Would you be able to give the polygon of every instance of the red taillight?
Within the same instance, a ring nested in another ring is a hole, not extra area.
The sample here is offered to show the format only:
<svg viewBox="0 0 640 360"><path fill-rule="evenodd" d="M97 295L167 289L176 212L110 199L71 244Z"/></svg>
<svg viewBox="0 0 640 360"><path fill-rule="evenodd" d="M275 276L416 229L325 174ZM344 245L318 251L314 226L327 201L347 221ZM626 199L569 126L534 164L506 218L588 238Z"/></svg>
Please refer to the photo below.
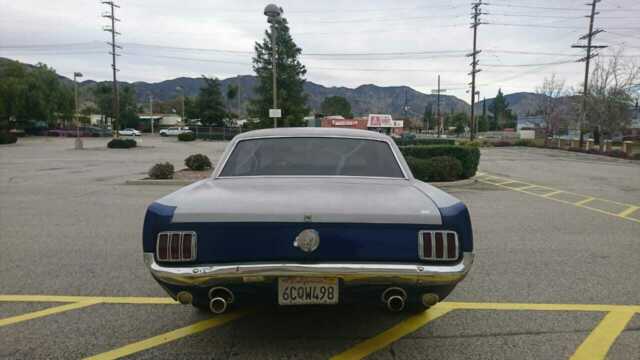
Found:
<svg viewBox="0 0 640 360"><path fill-rule="evenodd" d="M170 261L175 262L196 260L196 241L197 241L195 232L189 231L177 231L175 232L163 232L158 234L157 241L156 255L159 261Z"/></svg>
<svg viewBox="0 0 640 360"><path fill-rule="evenodd" d="M160 234L158 238L157 252L159 260L160 259L168 259L168 234Z"/></svg>
<svg viewBox="0 0 640 360"><path fill-rule="evenodd" d="M174 233L171 235L170 244L170 259L173 260L179 260L181 256L180 255L180 242L181 234L179 233Z"/></svg>
<svg viewBox="0 0 640 360"><path fill-rule="evenodd" d="M434 231L421 231L419 237L419 245L420 253L419 255L422 260L443 260L448 261L457 260L459 256L458 251L459 247L457 234L455 232L446 230L440 231L432 230Z"/></svg>
<svg viewBox="0 0 640 360"><path fill-rule="evenodd" d="M423 251L424 257L429 258L433 257L433 252L432 233L430 232L423 232Z"/></svg>

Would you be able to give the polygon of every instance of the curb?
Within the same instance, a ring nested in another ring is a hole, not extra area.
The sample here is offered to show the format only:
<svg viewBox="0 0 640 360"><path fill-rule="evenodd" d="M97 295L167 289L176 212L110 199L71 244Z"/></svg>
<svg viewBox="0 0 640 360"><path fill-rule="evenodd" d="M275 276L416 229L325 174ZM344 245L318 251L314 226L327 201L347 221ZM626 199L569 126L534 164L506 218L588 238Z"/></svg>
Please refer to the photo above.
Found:
<svg viewBox="0 0 640 360"><path fill-rule="evenodd" d="M431 185L440 188L449 188L460 187L470 185L476 183L477 181L475 177L471 178L457 181L443 182L429 182L427 183Z"/></svg>
<svg viewBox="0 0 640 360"><path fill-rule="evenodd" d="M124 185L170 185L174 186L179 185L183 186L190 185L196 181L184 180L178 180L172 179L162 180L144 179L139 180L127 180Z"/></svg>

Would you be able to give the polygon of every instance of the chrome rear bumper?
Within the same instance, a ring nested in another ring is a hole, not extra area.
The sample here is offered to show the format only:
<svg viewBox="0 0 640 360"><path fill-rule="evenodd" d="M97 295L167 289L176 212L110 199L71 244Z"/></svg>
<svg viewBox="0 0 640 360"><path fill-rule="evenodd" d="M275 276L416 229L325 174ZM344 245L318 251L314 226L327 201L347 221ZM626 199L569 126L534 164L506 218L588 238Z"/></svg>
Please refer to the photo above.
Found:
<svg viewBox="0 0 640 360"><path fill-rule="evenodd" d="M451 265L360 263L245 263L214 265L205 265L189 267L166 267L156 263L153 253L144 253L144 260L151 273L157 280L168 284L182 286L209 286L217 284L240 283L249 283L271 281L278 277L290 276L301 277L333 277L341 279L345 285L374 284L401 284L421 286L455 284L464 278L472 265L474 256L471 252L464 253L462 262Z"/></svg>

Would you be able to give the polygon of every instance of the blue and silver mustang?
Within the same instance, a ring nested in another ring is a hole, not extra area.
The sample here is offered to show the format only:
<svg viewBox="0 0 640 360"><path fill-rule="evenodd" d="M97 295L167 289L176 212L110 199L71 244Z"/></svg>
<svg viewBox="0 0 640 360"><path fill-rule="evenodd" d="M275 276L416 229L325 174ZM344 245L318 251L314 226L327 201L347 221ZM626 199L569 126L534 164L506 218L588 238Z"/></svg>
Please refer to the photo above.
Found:
<svg viewBox="0 0 640 360"><path fill-rule="evenodd" d="M470 269L473 259L472 231L468 209L459 200L430 185L415 179L397 146L389 137L372 131L322 128L282 128L247 132L237 136L231 141L211 177L183 188L156 201L148 207L144 223L143 238L144 260L152 275L173 299L221 314L231 306L252 302L294 305L381 302L391 311L400 311L407 305L420 309L428 308L447 296Z"/></svg>

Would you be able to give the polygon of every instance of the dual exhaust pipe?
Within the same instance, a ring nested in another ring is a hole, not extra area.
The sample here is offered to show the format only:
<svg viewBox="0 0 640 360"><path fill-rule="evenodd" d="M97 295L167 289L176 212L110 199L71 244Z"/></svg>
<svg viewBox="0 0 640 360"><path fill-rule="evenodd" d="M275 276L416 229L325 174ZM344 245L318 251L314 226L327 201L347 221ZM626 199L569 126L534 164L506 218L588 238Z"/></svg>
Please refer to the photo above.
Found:
<svg viewBox="0 0 640 360"><path fill-rule="evenodd" d="M212 313L217 314L222 314L226 312L230 304L234 303L234 295L232 291L225 287L215 287L210 289L208 293L209 301L209 309ZM186 291L180 291L176 297L179 303L184 304L193 304L193 296L190 292Z"/></svg>

